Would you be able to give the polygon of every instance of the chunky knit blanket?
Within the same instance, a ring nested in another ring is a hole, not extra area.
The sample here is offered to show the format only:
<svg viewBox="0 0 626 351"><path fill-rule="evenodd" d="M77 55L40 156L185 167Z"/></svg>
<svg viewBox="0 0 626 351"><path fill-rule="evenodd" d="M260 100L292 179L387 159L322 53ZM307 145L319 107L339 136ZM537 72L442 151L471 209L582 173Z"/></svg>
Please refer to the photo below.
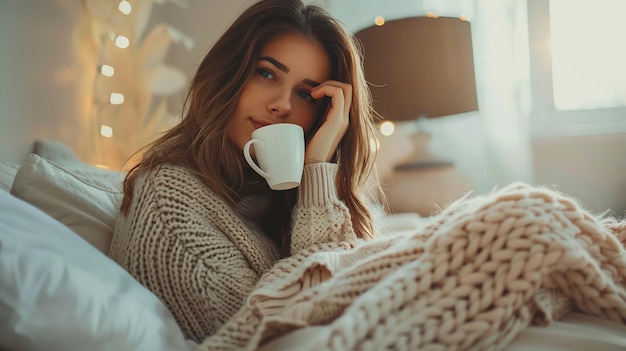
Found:
<svg viewBox="0 0 626 351"><path fill-rule="evenodd" d="M552 190L519 184L513 184L484 196L459 199L414 232L357 244L346 243L318 245L278 262L260 281L240 311L214 335L205 340L198 350L256 349L266 341L291 331L313 325L325 325L324 333L316 338L315 350L502 350L530 323L548 324L574 308L589 314L620 322L626 322L626 291L624 284L626 273L626 222L592 215L572 199Z"/></svg>

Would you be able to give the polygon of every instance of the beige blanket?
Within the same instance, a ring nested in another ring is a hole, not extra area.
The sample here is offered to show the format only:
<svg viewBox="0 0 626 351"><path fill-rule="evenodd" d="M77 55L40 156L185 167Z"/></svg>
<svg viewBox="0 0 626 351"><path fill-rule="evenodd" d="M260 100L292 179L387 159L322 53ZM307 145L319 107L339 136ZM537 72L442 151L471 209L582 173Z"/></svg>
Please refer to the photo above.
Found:
<svg viewBox="0 0 626 351"><path fill-rule="evenodd" d="M338 243L314 248L278 262L260 281L242 309L214 335L205 340L198 350L253 350L270 339L296 329L321 324L329 326L317 338L312 350L418 350L502 350L530 323L548 324L573 308L622 323L626 321L626 290L624 286L626 271L626 222L612 219L600 219L587 212L572 199L549 189L531 187L523 184L513 184L485 196L460 200L452 204L415 232L358 244Z"/></svg>

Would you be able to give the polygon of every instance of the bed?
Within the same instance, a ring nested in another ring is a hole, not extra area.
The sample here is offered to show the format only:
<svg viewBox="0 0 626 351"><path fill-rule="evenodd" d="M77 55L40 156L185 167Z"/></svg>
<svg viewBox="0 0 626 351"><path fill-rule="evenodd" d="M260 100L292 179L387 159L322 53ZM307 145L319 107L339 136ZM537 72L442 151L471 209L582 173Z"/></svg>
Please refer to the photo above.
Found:
<svg viewBox="0 0 626 351"><path fill-rule="evenodd" d="M194 350L198 345L185 339L172 316L162 302L105 255L111 238L121 194L120 185L124 174L90 166L78 160L66 146L58 142L42 140L34 143L33 152L20 164L0 162L0 281L0 350L60 350ZM573 311L546 327L530 325L507 346L507 351L538 350L626 350L626 325ZM309 326L273 339L262 346L261 350L307 350L307 344L323 333L325 326ZM424 218L406 213L383 216L382 222L390 236L419 224Z"/></svg>

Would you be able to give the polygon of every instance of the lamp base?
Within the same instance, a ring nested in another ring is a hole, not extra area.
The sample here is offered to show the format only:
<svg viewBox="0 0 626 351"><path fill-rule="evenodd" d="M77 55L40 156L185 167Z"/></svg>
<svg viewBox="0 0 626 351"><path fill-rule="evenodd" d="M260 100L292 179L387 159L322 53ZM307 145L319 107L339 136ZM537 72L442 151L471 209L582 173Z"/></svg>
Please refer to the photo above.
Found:
<svg viewBox="0 0 626 351"><path fill-rule="evenodd" d="M423 161L413 162L396 165L394 168L395 171L409 171L421 169L426 169L446 167L453 167L455 163L451 161L439 160L430 160L428 161Z"/></svg>
<svg viewBox="0 0 626 351"><path fill-rule="evenodd" d="M408 169L394 172L381 184L389 209L390 213L404 213L408 212L417 213L424 217L434 215L451 202L473 190L474 186L471 180L460 172L453 166L447 167L436 167L424 169Z"/></svg>
<svg viewBox="0 0 626 351"><path fill-rule="evenodd" d="M443 159L439 156L431 152L429 145L432 135L427 131L424 130L427 128L420 128L412 133L411 138L413 145L413 151L409 157L404 159L402 162L394 166L394 170L399 171L404 171L422 169L438 168L443 167L451 167L455 165L453 161Z"/></svg>

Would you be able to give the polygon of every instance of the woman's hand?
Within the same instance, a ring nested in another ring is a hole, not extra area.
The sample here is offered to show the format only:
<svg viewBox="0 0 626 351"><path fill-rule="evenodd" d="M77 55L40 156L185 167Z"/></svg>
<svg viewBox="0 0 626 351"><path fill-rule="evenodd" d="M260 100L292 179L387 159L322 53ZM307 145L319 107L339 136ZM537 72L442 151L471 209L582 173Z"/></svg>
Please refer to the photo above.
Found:
<svg viewBox="0 0 626 351"><path fill-rule="evenodd" d="M352 85L345 83L331 80L327 80L311 90L310 95L315 99L320 99L326 96L330 98L330 104L326 115L323 122L308 144L305 153L305 164L319 162L327 162L331 160L340 142L347 130L349 125L349 115L352 98Z"/></svg>

